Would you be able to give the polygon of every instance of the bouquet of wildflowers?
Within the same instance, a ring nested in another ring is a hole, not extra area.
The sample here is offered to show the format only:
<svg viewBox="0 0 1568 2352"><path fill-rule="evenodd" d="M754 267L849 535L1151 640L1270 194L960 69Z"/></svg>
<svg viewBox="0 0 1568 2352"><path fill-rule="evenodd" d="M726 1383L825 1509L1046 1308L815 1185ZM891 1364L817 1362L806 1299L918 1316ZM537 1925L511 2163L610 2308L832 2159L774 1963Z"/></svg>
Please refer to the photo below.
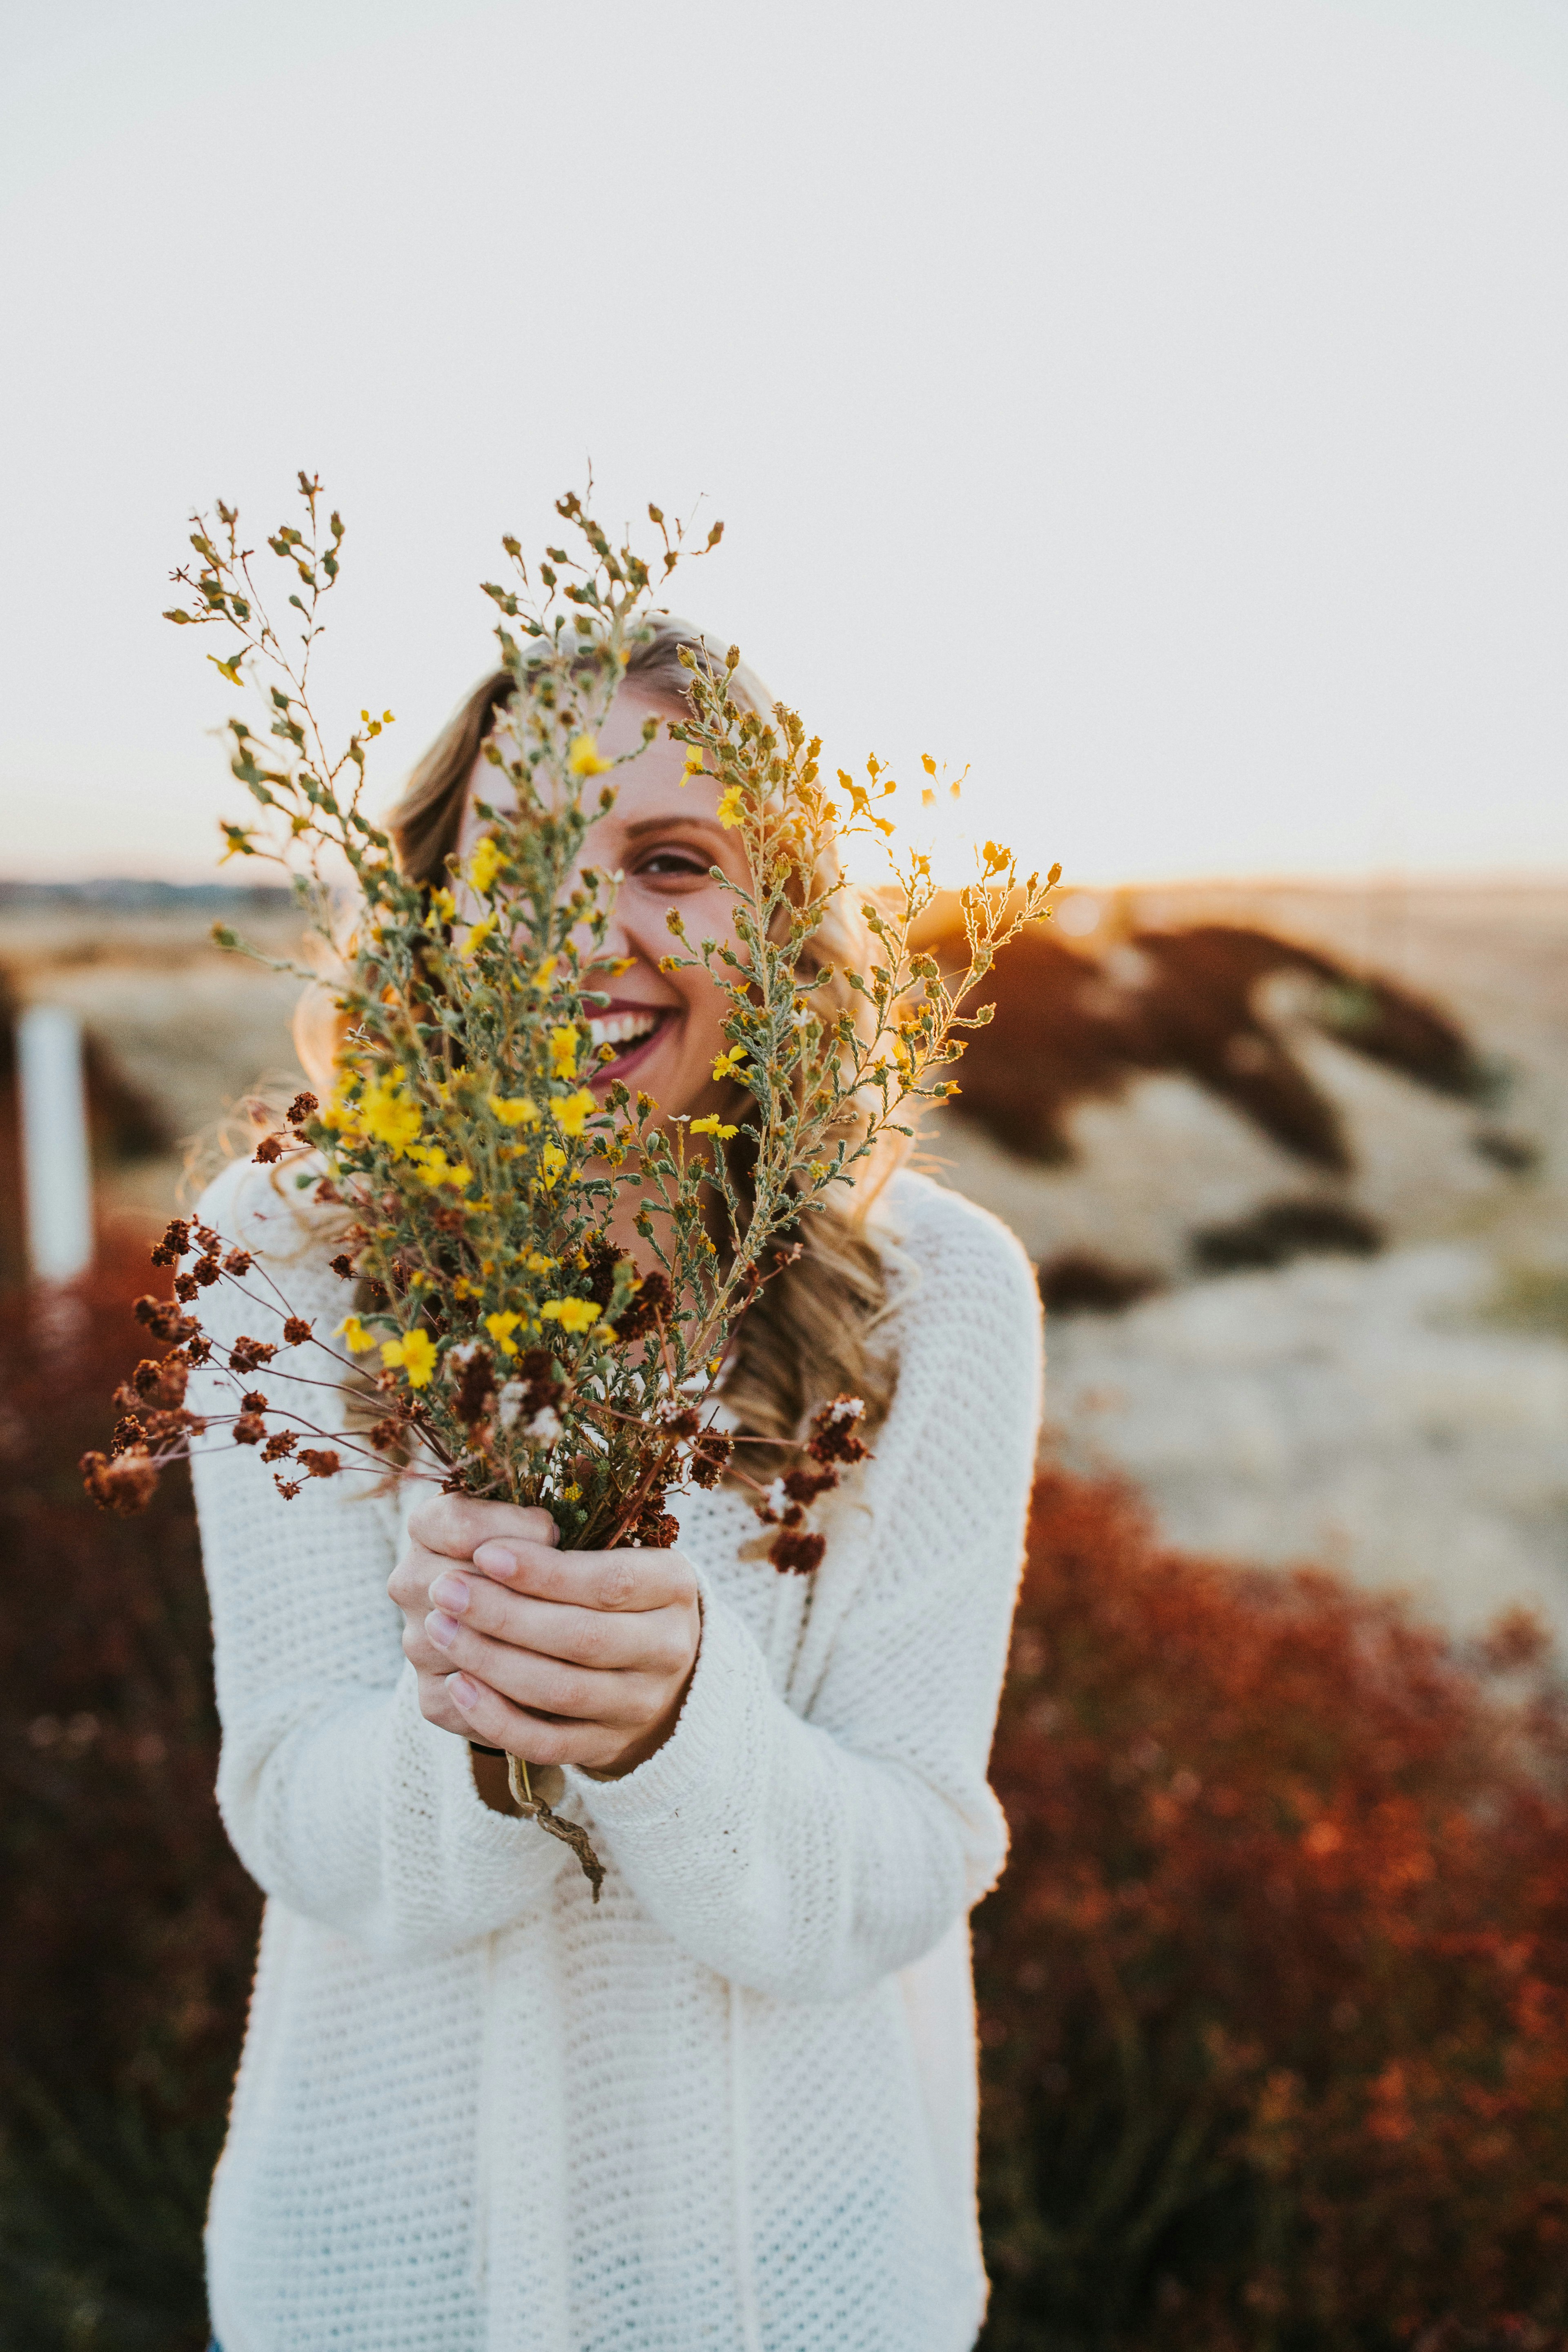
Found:
<svg viewBox="0 0 1568 2352"><path fill-rule="evenodd" d="M176 625L225 625L221 674L260 690L262 720L231 719L232 769L257 814L224 826L231 855L277 860L334 959L342 1038L330 1099L301 1093L255 1156L342 1221L336 1266L353 1305L331 1332L294 1317L254 1261L199 1224L174 1220L153 1257L175 1272L173 1297L142 1299L136 1312L164 1347L122 1391L110 1453L85 1458L88 1489L110 1509L139 1508L165 1464L201 1440L258 1445L286 1500L309 1478L389 1463L472 1495L546 1507L572 1548L674 1542L669 1488L750 1475L713 1412L731 1332L798 1228L923 1099L958 1091L946 1071L987 1011L959 1008L1004 941L1043 912L1058 872L1020 882L1009 852L987 843L963 905L966 968L944 972L910 939L935 890L927 855L896 849L884 769L824 781L818 743L784 706L763 717L731 692L738 652L719 662L687 651L689 717L668 722L689 772L719 781L718 819L744 844L744 880L722 879L734 902L729 938L692 940L672 908L666 970L700 965L725 994L724 1048L713 1067L734 1113L682 1118L606 1076L607 934L617 881L583 864L584 837L617 789L598 738L626 664L687 545L653 507L654 553L615 544L575 495L557 505L568 541L531 570L509 538L510 583L486 583L512 693L485 748L496 788L475 810L485 829L438 887L406 877L365 804L368 750L390 712L330 751L310 699L310 657L339 571L344 525L302 474L302 518L268 539L299 622L289 645L265 610L232 508L195 520ZM777 1568L809 1572L823 1556L811 1507L864 1452L858 1399L842 1395L816 1411L787 1475L749 1479ZM183 1404L189 1368L216 1360L197 1312L204 1289L222 1281L282 1309L281 1344L242 1339L222 1356L235 1410L197 1421ZM290 1419L285 1400L293 1382L341 1387L357 1409L345 1430ZM872 896L844 877L842 850L860 835L884 849L893 879ZM613 1212L629 1188L643 1253L636 1259L607 1238ZM869 940L865 970L825 961L824 941Z"/></svg>

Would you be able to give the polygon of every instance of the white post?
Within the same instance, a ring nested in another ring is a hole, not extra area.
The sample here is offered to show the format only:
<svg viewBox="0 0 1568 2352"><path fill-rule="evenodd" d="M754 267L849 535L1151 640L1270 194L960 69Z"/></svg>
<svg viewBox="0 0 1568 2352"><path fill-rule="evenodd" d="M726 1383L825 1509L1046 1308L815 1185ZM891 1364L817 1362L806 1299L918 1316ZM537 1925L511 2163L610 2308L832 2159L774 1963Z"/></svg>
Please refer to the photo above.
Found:
<svg viewBox="0 0 1568 2352"><path fill-rule="evenodd" d="M68 1282L89 1265L92 1255L92 1192L80 1025L75 1013L64 1007L39 1003L25 1010L16 1024L28 1252L34 1276L45 1282Z"/></svg>

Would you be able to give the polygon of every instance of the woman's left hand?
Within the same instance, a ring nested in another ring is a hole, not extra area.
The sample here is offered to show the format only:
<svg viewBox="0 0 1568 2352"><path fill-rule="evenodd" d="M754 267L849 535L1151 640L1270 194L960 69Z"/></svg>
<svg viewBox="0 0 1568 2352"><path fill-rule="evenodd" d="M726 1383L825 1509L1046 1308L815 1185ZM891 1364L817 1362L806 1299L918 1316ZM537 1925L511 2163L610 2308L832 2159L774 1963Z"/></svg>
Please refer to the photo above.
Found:
<svg viewBox="0 0 1568 2352"><path fill-rule="evenodd" d="M511 1532L491 1534L486 1521L505 1507L443 1495L422 1503L410 1518L410 1548L389 1589L406 1619L404 1651L419 1672L423 1709L450 1727L454 1710L468 1737L538 1765L574 1764L611 1778L627 1773L658 1750L673 1729L697 1661L701 1622L695 1574L680 1552L629 1548L605 1552L564 1551Z"/></svg>

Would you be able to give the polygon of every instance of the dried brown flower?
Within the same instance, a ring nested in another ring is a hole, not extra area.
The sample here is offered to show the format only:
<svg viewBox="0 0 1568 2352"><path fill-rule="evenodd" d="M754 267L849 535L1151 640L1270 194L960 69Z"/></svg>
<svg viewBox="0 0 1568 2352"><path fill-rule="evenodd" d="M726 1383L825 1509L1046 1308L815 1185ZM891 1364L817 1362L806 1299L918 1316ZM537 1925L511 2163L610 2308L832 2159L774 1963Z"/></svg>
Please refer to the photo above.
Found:
<svg viewBox="0 0 1568 2352"><path fill-rule="evenodd" d="M329 1478L338 1474L342 1466L339 1454L334 1450L300 1448L297 1459L313 1477Z"/></svg>
<svg viewBox="0 0 1568 2352"><path fill-rule="evenodd" d="M169 1409L182 1405L185 1394L189 1370L189 1359L178 1351L172 1351L161 1360L144 1359L138 1364L132 1377L132 1383L138 1397L154 1406Z"/></svg>
<svg viewBox="0 0 1568 2352"><path fill-rule="evenodd" d="M237 1246L229 1252L223 1261L224 1270L238 1278L248 1273L253 1262L252 1254Z"/></svg>
<svg viewBox="0 0 1568 2352"><path fill-rule="evenodd" d="M317 1112L319 1105L317 1097L312 1092L303 1091L291 1101L286 1115L287 1123L291 1127L298 1128Z"/></svg>
<svg viewBox="0 0 1568 2352"><path fill-rule="evenodd" d="M262 1164L270 1164L280 1159L290 1139L278 1132L265 1138L258 1146L253 1156L256 1161Z"/></svg>
<svg viewBox="0 0 1568 2352"><path fill-rule="evenodd" d="M232 1435L236 1443L247 1445L260 1444L267 1435L265 1423L258 1412L246 1412L237 1416L232 1425Z"/></svg>
<svg viewBox="0 0 1568 2352"><path fill-rule="evenodd" d="M123 1453L111 1459L93 1451L83 1455L79 1465L86 1490L100 1507L127 1517L145 1507L156 1488L159 1469L150 1455L139 1447Z"/></svg>
<svg viewBox="0 0 1568 2352"><path fill-rule="evenodd" d="M286 1319L283 1328L284 1341L289 1346L299 1346L309 1340L312 1335L312 1326L307 1319L297 1316L291 1316Z"/></svg>
<svg viewBox="0 0 1568 2352"><path fill-rule="evenodd" d="M278 1351L274 1344L262 1342L245 1335L240 1335L235 1341L229 1354L229 1369L238 1374L246 1374L268 1363Z"/></svg>
<svg viewBox="0 0 1568 2352"><path fill-rule="evenodd" d="M819 1532L804 1532L785 1528L773 1541L768 1557L778 1571L800 1574L811 1573L819 1566L826 1551L826 1538Z"/></svg>
<svg viewBox="0 0 1568 2352"><path fill-rule="evenodd" d="M285 1458L292 1453L298 1442L298 1433L290 1431L282 1431L274 1433L268 1438L262 1451L261 1458L266 1464Z"/></svg>

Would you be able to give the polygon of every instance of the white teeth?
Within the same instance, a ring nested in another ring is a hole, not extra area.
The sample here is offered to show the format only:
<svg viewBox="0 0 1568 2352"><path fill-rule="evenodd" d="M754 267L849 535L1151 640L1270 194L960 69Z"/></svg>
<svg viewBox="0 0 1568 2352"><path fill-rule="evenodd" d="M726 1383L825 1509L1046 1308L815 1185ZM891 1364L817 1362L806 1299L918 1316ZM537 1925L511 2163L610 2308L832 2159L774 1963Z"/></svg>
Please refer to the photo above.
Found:
<svg viewBox="0 0 1568 2352"><path fill-rule="evenodd" d="M659 1016L654 1013L637 1013L591 1018L588 1024L592 1044L595 1048L605 1044L620 1047L647 1036L658 1026Z"/></svg>

